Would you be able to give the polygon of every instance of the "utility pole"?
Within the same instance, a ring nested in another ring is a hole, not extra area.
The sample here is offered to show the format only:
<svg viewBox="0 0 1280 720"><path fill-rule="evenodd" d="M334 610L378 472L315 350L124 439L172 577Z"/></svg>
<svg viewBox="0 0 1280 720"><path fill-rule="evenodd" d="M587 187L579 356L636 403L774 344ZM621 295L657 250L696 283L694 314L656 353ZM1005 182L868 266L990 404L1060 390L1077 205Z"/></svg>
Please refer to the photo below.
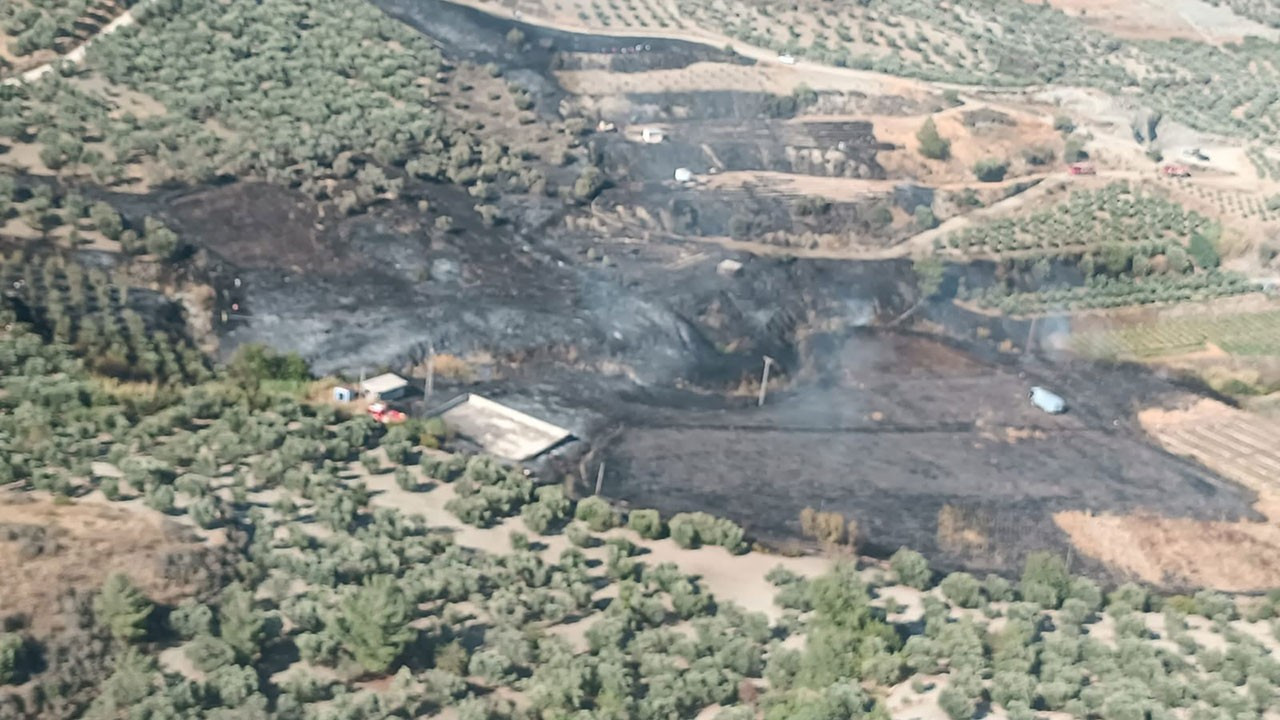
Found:
<svg viewBox="0 0 1280 720"><path fill-rule="evenodd" d="M1024 354L1031 352L1036 327L1037 317L1033 315L1029 328L1027 338L1024 349Z"/></svg>
<svg viewBox="0 0 1280 720"><path fill-rule="evenodd" d="M605 470L605 463L602 461L598 467L594 493L595 495L599 495L601 493Z"/></svg>
<svg viewBox="0 0 1280 720"><path fill-rule="evenodd" d="M432 397L434 389L434 374L435 350L433 341L429 340L428 345L429 354L427 361L426 398L429 402Z"/></svg>
<svg viewBox="0 0 1280 720"><path fill-rule="evenodd" d="M758 407L762 407L765 403L767 391L767 386L771 365L775 362L770 356L763 356L764 364L758 399Z"/></svg>

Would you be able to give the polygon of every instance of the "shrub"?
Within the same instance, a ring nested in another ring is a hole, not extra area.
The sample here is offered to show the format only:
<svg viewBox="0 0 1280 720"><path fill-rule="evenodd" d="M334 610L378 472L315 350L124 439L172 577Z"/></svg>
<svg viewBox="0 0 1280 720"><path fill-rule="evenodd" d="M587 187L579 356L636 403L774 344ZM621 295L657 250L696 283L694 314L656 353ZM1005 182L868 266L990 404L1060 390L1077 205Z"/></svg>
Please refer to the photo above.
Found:
<svg viewBox="0 0 1280 720"><path fill-rule="evenodd" d="M168 624L174 632L184 639L190 640L202 635L211 634L213 626L213 612L208 606L193 599L186 599L170 612L168 619Z"/></svg>
<svg viewBox="0 0 1280 720"><path fill-rule="evenodd" d="M589 529L586 525L575 522L568 527L565 533L572 544L579 547L587 547L592 543L593 537Z"/></svg>
<svg viewBox="0 0 1280 720"><path fill-rule="evenodd" d="M619 515L607 501L597 496L591 496L578 501L574 514L575 519L585 522L594 532L602 532L619 525Z"/></svg>
<svg viewBox="0 0 1280 720"><path fill-rule="evenodd" d="M1213 240L1204 234L1197 232L1191 235L1187 252L1200 269L1210 269L1217 268L1220 263L1220 256Z"/></svg>
<svg viewBox="0 0 1280 720"><path fill-rule="evenodd" d="M1065 142L1063 156L1065 162L1072 163L1088 159L1088 155L1083 148L1083 142L1077 138L1070 138Z"/></svg>
<svg viewBox="0 0 1280 720"><path fill-rule="evenodd" d="M666 527L661 518L659 511L655 509L637 509L629 512L627 523L629 528L645 539L658 539L666 535Z"/></svg>
<svg viewBox="0 0 1280 720"><path fill-rule="evenodd" d="M668 523L671 536L681 547L694 548L704 543L721 546L734 553L742 553L748 549L744 540L745 534L742 528L731 521L701 512L676 514Z"/></svg>
<svg viewBox="0 0 1280 720"><path fill-rule="evenodd" d="M990 157L977 161L973 167L974 176L980 181L985 182L999 182L1003 180L1007 172L1007 163Z"/></svg>
<svg viewBox="0 0 1280 720"><path fill-rule="evenodd" d="M835 512L819 512L810 507L805 507L800 514L800 523L803 534L816 540L825 545L833 546L844 542L846 538L846 524L842 514Z"/></svg>
<svg viewBox="0 0 1280 720"><path fill-rule="evenodd" d="M1059 607L1063 599L1067 597L1071 583L1071 578L1062 559L1051 553L1045 552L1030 553L1025 563L1020 584L1020 590L1024 600L1038 604L1042 607L1051 609Z"/></svg>
<svg viewBox="0 0 1280 720"><path fill-rule="evenodd" d="M200 527L206 529L211 529L221 524L223 520L222 507L218 499L212 496L207 496L196 499L189 507L188 513L193 521Z"/></svg>
<svg viewBox="0 0 1280 720"><path fill-rule="evenodd" d="M919 143L919 150L921 155L927 158L937 160L946 160L950 158L950 141L941 137L932 118L927 118L917 133L916 137Z"/></svg>
<svg viewBox="0 0 1280 720"><path fill-rule="evenodd" d="M688 549L696 548L701 545L701 539L697 523L692 520L689 514L681 513L673 517L669 523L669 530L671 537L680 547Z"/></svg>
<svg viewBox="0 0 1280 720"><path fill-rule="evenodd" d="M607 185L607 181L603 172L597 167L591 164L583 169L573 184L573 195L579 202L587 202L595 198Z"/></svg>
<svg viewBox="0 0 1280 720"><path fill-rule="evenodd" d="M917 229L922 231L933 229L938 225L938 221L934 212L928 205L917 205L913 212L913 219Z"/></svg>
<svg viewBox="0 0 1280 720"><path fill-rule="evenodd" d="M904 547L896 551L890 559L890 565L900 583L921 590L927 589L930 585L932 577L932 572L926 559L919 553Z"/></svg>
<svg viewBox="0 0 1280 720"><path fill-rule="evenodd" d="M951 602L960 607L967 608L976 608L981 602L981 586L978 580L968 573L956 572L948 575L942 580L939 586L943 593Z"/></svg>
<svg viewBox="0 0 1280 720"><path fill-rule="evenodd" d="M235 651L224 640L206 635L197 638L184 649L184 653L198 670L207 673L234 663L236 659Z"/></svg>
<svg viewBox="0 0 1280 720"><path fill-rule="evenodd" d="M952 686L948 686L939 693L938 701L939 705L951 720L967 720L973 716L977 708L977 702L961 690Z"/></svg>
<svg viewBox="0 0 1280 720"><path fill-rule="evenodd" d="M1053 123L1054 129L1061 133L1068 134L1074 131L1076 127L1074 121L1070 116L1064 114L1060 114L1055 116Z"/></svg>
<svg viewBox="0 0 1280 720"><path fill-rule="evenodd" d="M1051 147L1045 146L1036 146L1022 150L1022 155L1027 164L1033 166L1042 166L1052 164L1056 158L1056 153Z"/></svg>
<svg viewBox="0 0 1280 720"><path fill-rule="evenodd" d="M0 685L17 684L25 679L27 654L26 643L23 637L15 633L4 632L0 634Z"/></svg>
<svg viewBox="0 0 1280 720"><path fill-rule="evenodd" d="M269 380L302 382L311 379L311 372L305 360L297 353L280 353L262 344L246 344L238 348L227 367L233 377L261 381Z"/></svg>
<svg viewBox="0 0 1280 720"><path fill-rule="evenodd" d="M998 602L1011 600L1013 596L1011 583L1001 576L994 574L989 574L984 578L983 585L984 591L989 599L994 602Z"/></svg>
<svg viewBox="0 0 1280 720"><path fill-rule="evenodd" d="M147 506L162 513L169 513L174 510L175 498L175 491L171 486L165 485L155 485L145 491L144 501Z"/></svg>
<svg viewBox="0 0 1280 720"><path fill-rule="evenodd" d="M146 623L153 610L153 605L132 583L127 576L116 572L108 577L101 592L94 601L94 610L97 621L106 627L117 640L128 642L140 640L146 636Z"/></svg>

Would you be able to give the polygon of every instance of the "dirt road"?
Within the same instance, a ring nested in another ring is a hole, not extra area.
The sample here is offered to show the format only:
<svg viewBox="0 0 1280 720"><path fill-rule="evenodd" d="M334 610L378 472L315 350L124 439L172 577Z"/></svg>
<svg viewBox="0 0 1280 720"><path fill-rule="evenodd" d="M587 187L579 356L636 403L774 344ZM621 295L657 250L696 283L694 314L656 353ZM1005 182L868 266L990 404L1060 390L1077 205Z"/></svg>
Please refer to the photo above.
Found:
<svg viewBox="0 0 1280 720"><path fill-rule="evenodd" d="M83 64L88 48L96 39L110 34L121 28L135 24L136 20L132 9L127 9L120 15L104 26L94 35L56 60L26 71L17 76L0 81L4 85L15 85L35 82L49 73L54 71L58 65L67 62L77 65Z"/></svg>

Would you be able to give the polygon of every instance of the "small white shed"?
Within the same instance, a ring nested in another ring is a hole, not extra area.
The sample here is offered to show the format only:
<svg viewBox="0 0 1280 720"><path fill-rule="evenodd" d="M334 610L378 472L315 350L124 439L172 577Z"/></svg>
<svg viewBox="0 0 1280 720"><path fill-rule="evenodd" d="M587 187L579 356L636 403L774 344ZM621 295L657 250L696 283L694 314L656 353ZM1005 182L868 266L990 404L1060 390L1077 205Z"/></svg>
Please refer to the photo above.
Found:
<svg viewBox="0 0 1280 720"><path fill-rule="evenodd" d="M361 393L368 398L376 400L393 400L402 397L408 389L408 381L399 375L392 373L385 373L363 381L360 387Z"/></svg>

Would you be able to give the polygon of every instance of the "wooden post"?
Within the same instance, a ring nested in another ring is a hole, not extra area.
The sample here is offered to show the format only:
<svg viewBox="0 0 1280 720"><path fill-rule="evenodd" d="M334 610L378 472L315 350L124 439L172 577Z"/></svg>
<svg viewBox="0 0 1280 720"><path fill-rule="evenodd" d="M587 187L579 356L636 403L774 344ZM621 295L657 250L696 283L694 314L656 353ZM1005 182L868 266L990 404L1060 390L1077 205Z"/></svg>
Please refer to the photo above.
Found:
<svg viewBox="0 0 1280 720"><path fill-rule="evenodd" d="M435 351L433 342L429 341L429 353L427 363L427 373L425 393L428 401L432 398L434 389L434 361Z"/></svg>
<svg viewBox="0 0 1280 720"><path fill-rule="evenodd" d="M601 493L605 469L605 463L602 461L598 467L594 494L598 495Z"/></svg>
<svg viewBox="0 0 1280 720"><path fill-rule="evenodd" d="M764 365L758 399L758 407L762 407L765 403L767 391L767 385L771 366L773 359L768 356L764 356Z"/></svg>

